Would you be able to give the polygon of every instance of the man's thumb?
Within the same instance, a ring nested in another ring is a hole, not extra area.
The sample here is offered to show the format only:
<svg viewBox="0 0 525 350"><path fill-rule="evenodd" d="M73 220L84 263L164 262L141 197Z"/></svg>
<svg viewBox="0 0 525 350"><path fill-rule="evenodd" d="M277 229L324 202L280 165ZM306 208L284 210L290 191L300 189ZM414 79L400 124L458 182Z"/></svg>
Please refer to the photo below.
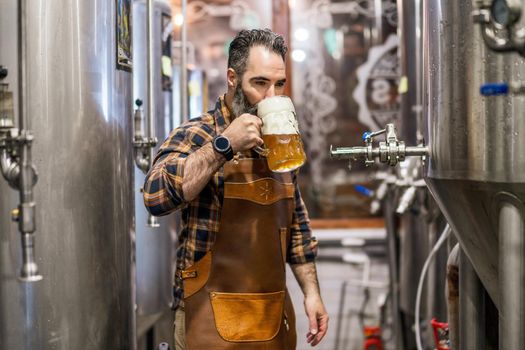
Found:
<svg viewBox="0 0 525 350"><path fill-rule="evenodd" d="M317 319L315 313L314 314L309 316L309 321L310 333L314 335L316 335L318 331L318 326Z"/></svg>

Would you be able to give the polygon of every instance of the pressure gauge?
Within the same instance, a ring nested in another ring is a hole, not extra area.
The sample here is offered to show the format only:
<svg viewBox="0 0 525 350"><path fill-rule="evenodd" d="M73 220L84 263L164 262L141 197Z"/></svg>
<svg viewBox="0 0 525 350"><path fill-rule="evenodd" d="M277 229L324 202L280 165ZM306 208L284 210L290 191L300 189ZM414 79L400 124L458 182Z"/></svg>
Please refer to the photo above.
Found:
<svg viewBox="0 0 525 350"><path fill-rule="evenodd" d="M511 26L519 20L521 13L521 9L520 2L515 0L493 0L491 6L491 14L493 21L502 26L507 27Z"/></svg>

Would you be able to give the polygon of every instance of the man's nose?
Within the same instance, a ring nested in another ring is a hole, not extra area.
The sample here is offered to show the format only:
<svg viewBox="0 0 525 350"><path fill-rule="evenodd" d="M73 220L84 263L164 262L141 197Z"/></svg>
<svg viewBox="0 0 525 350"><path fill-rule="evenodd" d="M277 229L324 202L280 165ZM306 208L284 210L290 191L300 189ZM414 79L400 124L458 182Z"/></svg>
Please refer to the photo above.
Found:
<svg viewBox="0 0 525 350"><path fill-rule="evenodd" d="M266 98L275 96L275 86L273 85L271 85L266 92L265 97Z"/></svg>

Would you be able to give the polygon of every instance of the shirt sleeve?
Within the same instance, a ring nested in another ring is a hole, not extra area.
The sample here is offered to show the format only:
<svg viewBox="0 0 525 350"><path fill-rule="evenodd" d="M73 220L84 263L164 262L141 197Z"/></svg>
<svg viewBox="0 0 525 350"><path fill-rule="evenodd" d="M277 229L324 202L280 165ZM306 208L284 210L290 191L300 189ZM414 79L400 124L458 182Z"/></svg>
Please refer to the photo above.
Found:
<svg viewBox="0 0 525 350"><path fill-rule="evenodd" d="M296 174L294 174L293 179L295 190L294 198L295 202L295 207L291 229L291 243L287 255L287 262L292 265L313 262L315 259L317 251L317 241L312 235L310 227L310 222L307 210L301 195L297 180Z"/></svg>
<svg viewBox="0 0 525 350"><path fill-rule="evenodd" d="M185 161L188 156L208 142L212 140L213 129L211 126L195 121L175 129L161 147L155 158L153 165L147 175L145 181L143 195L145 205L147 210L154 216L163 216L183 207L188 203L184 199L182 188Z"/></svg>

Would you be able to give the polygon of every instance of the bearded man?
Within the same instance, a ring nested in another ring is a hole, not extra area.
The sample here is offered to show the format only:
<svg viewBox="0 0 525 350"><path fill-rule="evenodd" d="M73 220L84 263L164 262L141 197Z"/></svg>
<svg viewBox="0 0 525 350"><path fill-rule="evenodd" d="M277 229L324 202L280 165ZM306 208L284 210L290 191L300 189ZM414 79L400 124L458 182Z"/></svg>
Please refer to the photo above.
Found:
<svg viewBox="0 0 525 350"><path fill-rule="evenodd" d="M328 328L328 316L321 298L315 264L316 241L312 239L307 211L297 184L296 172L276 173L270 171L264 158L258 158L252 149L263 144L261 133L262 121L254 114L257 103L266 98L283 94L286 81L285 62L286 46L282 37L268 30L242 30L230 44L227 74L228 93L218 99L214 110L189 121L173 131L161 147L145 182L144 191L145 204L150 213L157 216L166 215L178 209L182 210L182 228L178 239L176 272L174 286L175 329L174 333L176 350L229 349L258 349L287 350L296 348L295 313L286 288L285 263L289 264L304 294L304 307L310 324L306 335L308 343L315 346L322 340ZM272 195L260 196L261 186L271 184Z"/></svg>

